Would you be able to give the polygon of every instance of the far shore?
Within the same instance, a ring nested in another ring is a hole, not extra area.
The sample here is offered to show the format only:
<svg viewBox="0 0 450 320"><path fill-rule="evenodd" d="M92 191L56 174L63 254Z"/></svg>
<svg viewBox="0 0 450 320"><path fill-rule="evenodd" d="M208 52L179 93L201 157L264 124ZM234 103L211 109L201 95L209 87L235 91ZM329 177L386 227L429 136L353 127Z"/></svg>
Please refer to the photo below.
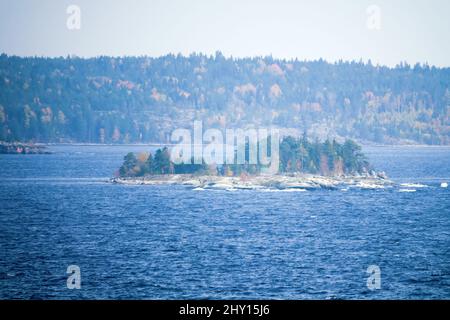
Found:
<svg viewBox="0 0 450 320"><path fill-rule="evenodd" d="M102 147L102 146L106 147L117 146L134 146L143 147L147 146L152 147L174 146L179 144L173 143L95 143L63 142L36 142L35 145L50 146L98 146ZM432 147L430 148L439 147L450 147L450 145L439 145L417 144L400 143L398 144L379 144L371 142L362 142L356 141L363 147Z"/></svg>
<svg viewBox="0 0 450 320"><path fill-rule="evenodd" d="M113 183L128 185L186 185L194 188L237 189L256 189L260 188L279 189L298 189L304 190L315 189L333 189L355 187L365 189L375 189L388 187L393 185L393 182L383 175L385 174L368 175L334 176L336 177L307 174L298 174L288 175L266 175L264 174L248 176L232 177L208 175L176 174L152 175L141 177L117 177L110 180Z"/></svg>

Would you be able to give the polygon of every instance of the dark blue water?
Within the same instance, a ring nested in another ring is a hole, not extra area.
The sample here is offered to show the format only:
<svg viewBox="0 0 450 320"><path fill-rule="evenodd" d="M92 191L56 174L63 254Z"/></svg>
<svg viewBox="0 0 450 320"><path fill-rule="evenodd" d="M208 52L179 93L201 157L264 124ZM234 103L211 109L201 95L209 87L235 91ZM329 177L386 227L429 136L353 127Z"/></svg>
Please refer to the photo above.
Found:
<svg viewBox="0 0 450 320"><path fill-rule="evenodd" d="M184 186L131 186L115 185L105 182L119 166L125 153L144 149L140 147L70 146L54 146L52 155L0 155L0 298L49 299L71 298L170 299L200 298L217 299L253 298L282 299L450 299L450 188L440 188L440 182L450 182L450 147L371 147L364 149L375 167L385 172L400 185L392 188L369 190L322 190L302 192L221 191L215 190L196 191ZM81 268L81 290L66 289L67 267L74 264ZM368 265L378 265L381 270L381 289L372 291L366 287ZM401 183L422 184L427 187L400 186ZM400 192L405 189L416 192Z"/></svg>

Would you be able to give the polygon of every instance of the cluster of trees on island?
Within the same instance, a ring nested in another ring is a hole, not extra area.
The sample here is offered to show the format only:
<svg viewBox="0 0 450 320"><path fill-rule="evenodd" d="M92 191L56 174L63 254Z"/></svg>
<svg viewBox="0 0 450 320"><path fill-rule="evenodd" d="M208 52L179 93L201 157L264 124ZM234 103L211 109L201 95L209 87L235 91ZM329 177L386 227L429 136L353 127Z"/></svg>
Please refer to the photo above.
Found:
<svg viewBox="0 0 450 320"><path fill-rule="evenodd" d="M404 63L392 68L361 61L340 61L332 64L323 60L309 61L278 59L271 57L227 58L218 51L215 55L193 54L186 56L171 54L159 57L100 57L87 59L75 57L46 58L0 55L0 141L119 143L167 143L174 128L190 128L194 119L203 121L205 128L245 128L251 125L259 127L295 128L299 137L306 130L309 136L323 140L327 137L349 138L380 143L409 142L431 144L450 144L449 112L450 108L450 68L438 68L424 64L409 65Z"/></svg>
<svg viewBox="0 0 450 320"><path fill-rule="evenodd" d="M347 140L343 143L327 140L321 143L317 140L310 142L305 135L301 138L297 138L290 136L284 137L281 141L279 147L279 173L286 174L299 172L326 175L337 175L361 173L368 172L371 168L359 145L351 140ZM238 164L208 165L203 160L201 164L195 164L193 160L189 163L176 164L171 159L170 150L166 147L156 150L155 154L147 153L136 154L131 152L124 157L124 161L118 172L121 177L141 177L149 175L170 174L189 174L234 176L259 174L264 170L264 166L248 163L249 155L247 142L246 147L246 163Z"/></svg>

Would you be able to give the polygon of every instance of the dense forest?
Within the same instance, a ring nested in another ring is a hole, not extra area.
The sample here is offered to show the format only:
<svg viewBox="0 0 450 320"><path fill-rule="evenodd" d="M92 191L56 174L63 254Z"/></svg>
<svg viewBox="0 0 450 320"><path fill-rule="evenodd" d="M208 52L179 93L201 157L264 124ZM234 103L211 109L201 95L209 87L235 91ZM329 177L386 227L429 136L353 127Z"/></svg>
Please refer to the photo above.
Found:
<svg viewBox="0 0 450 320"><path fill-rule="evenodd" d="M281 60L270 57L226 58L218 52L214 55L193 54L189 56L169 55L156 58L148 57L49 58L8 56L4 54L0 56L0 141L124 143L145 142L167 143L173 128L190 128L195 120L202 120L205 128L229 128L274 127L285 129L285 133L299 137L306 131L309 136L320 140L350 138L363 142L392 143L450 144L450 68L438 68L419 64L412 66L403 63L394 68L373 65L369 62L341 62Z"/></svg>
<svg viewBox="0 0 450 320"><path fill-rule="evenodd" d="M323 143L318 141L310 142L305 136L298 138L287 136L282 139L279 146L279 167L278 172L284 174L297 173L299 172L326 175L360 174L369 173L373 170L361 151L361 147L351 140L347 140L343 143L327 140ZM124 157L124 161L118 172L120 177L139 177L158 174L190 174L236 176L260 174L264 170L264 166L249 163L249 144L247 140L245 147L245 164L237 164L235 153L235 162L231 164L208 164L203 160L201 164L194 164L194 158L188 163L175 164L171 159L170 151L166 146L162 149L157 149L154 155L150 152L135 154L131 152Z"/></svg>

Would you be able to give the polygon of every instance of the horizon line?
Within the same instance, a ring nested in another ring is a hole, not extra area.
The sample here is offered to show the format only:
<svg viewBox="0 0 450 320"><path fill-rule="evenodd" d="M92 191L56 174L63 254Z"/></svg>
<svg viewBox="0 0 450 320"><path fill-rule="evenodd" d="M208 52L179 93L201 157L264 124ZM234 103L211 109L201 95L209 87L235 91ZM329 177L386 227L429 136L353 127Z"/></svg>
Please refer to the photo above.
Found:
<svg viewBox="0 0 450 320"><path fill-rule="evenodd" d="M3 56L27 59L27 58L42 59L80 59L85 60L103 58L112 58L116 59L125 58L146 58L157 59L172 56L176 57L189 58L192 56L203 56L209 58L214 58L220 53L225 59L230 60L263 59L271 59L286 62L301 62L305 63L318 62L323 62L331 65L336 64L350 64L354 63L358 64L362 64L366 66L370 65L377 68L383 68L394 69L407 66L414 68L417 64L421 67L427 67L431 69L449 69L450 65L446 66L439 66L429 63L428 61L411 63L405 60L404 61L400 61L393 66L385 64L375 63L370 58L364 59L362 57L353 59L352 60L341 58L333 61L321 57L313 59L302 59L298 57L278 57L271 54L248 56L243 56L225 55L218 49L214 54L210 53L196 52L196 51L186 54L180 52L176 53L171 52L158 55L143 54L137 55L110 55L106 54L102 55L79 55L75 54L57 55L32 55L10 54L3 52L0 53L0 57Z"/></svg>

